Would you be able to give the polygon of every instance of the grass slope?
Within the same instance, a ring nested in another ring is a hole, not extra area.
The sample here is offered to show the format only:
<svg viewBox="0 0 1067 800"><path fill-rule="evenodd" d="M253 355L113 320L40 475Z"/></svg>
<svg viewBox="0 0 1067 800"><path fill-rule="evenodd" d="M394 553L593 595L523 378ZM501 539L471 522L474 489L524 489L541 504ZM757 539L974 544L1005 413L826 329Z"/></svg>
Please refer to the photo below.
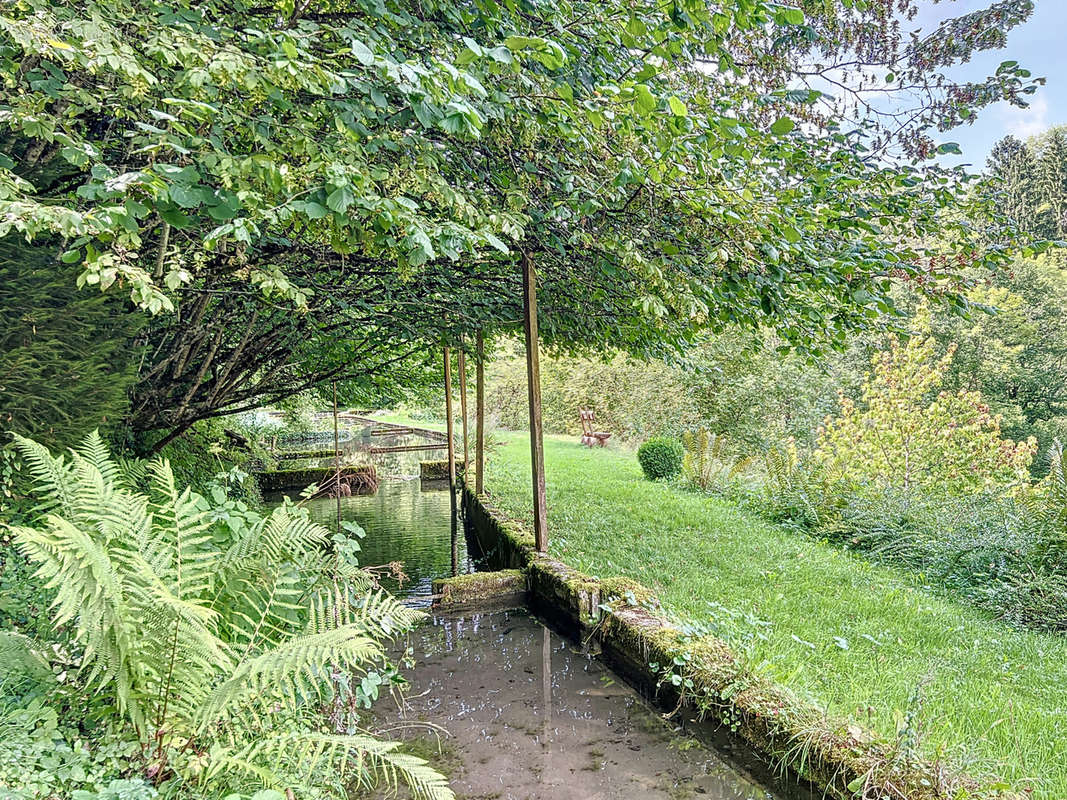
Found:
<svg viewBox="0 0 1067 800"><path fill-rule="evenodd" d="M918 710L921 749L929 758L947 757L977 777L998 773L1020 790L1031 786L1037 799L1067 798L1067 638L1016 630L924 589L918 578L862 559L760 520L719 499L644 480L632 453L583 448L574 440L549 437L545 442L551 553L591 575L629 575L654 589L670 612L714 626L718 634L748 654L755 669L815 701L831 714L852 717L892 740L907 712ZM496 505L509 516L530 521L529 441L523 434L504 434L487 467L487 487Z"/></svg>

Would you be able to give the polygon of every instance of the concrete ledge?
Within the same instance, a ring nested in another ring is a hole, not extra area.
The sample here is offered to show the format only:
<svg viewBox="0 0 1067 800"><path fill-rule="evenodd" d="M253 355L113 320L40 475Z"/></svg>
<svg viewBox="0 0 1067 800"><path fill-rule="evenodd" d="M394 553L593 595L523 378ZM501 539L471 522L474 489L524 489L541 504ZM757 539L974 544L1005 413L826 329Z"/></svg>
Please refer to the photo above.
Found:
<svg viewBox="0 0 1067 800"><path fill-rule="evenodd" d="M494 569L526 569L536 552L534 536L517 523L506 520L501 514L475 495L471 489L464 487L461 498L464 511L464 524L467 531L477 541L484 562Z"/></svg>
<svg viewBox="0 0 1067 800"><path fill-rule="evenodd" d="M443 611L466 610L473 608L481 610L488 608L496 609L521 607L526 604L527 590L526 576L520 570L502 570L494 572L477 572L433 581L434 609Z"/></svg>
<svg viewBox="0 0 1067 800"><path fill-rule="evenodd" d="M687 708L740 738L774 769L783 768L798 780L810 782L831 797L845 799L942 800L950 798L1022 800L1023 795L994 788L999 781L982 782L938 764L922 761L898 750L851 720L828 717L821 709L751 671L740 656L715 636L690 637L675 626L661 610L651 590L626 577L595 579L535 550L533 536L517 523L503 517L487 501L464 488L465 526L481 547L484 560L493 567L525 571L530 606L577 638L598 643L605 661L667 709Z"/></svg>

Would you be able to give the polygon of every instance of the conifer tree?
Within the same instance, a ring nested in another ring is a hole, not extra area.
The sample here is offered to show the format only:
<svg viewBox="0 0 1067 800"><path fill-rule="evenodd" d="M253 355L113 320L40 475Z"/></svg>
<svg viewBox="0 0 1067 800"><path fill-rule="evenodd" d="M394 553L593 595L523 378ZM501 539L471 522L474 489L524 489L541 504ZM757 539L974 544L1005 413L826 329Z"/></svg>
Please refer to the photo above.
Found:
<svg viewBox="0 0 1067 800"><path fill-rule="evenodd" d="M1063 239L1067 233L1067 129L1060 127L1051 129L1036 142L1039 149L1036 174L1036 183L1040 204L1037 209L1040 225L1039 230L1041 234L1049 238Z"/></svg>
<svg viewBox="0 0 1067 800"><path fill-rule="evenodd" d="M1000 211L1022 230L1033 232L1035 222L1034 215L1037 204L1036 162L1032 153L1025 144L1010 134L995 144L987 161L990 174L998 183L997 205Z"/></svg>
<svg viewBox="0 0 1067 800"><path fill-rule="evenodd" d="M76 268L56 263L45 248L22 246L12 237L0 239L0 432L15 432L59 445L72 444L93 428L108 430L125 417L128 391L136 376L135 348L130 347L145 316L127 313L127 300L115 293L86 292L75 288Z"/></svg>

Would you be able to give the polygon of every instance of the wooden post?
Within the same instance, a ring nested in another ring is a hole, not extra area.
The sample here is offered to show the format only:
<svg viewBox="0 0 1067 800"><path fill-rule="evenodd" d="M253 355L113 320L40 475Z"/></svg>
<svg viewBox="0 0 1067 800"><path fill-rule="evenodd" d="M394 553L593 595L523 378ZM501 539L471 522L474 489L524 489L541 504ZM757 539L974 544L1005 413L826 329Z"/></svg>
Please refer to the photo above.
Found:
<svg viewBox="0 0 1067 800"><path fill-rule="evenodd" d="M451 573L452 577L456 577L459 573L458 542L458 519L453 505L453 511L450 522L450 534L451 538L450 542L451 552Z"/></svg>
<svg viewBox="0 0 1067 800"><path fill-rule="evenodd" d="M339 443L338 424L337 387L336 381L333 381L333 425L334 429L335 477L336 508L337 528L339 534L341 530L342 511L340 481L341 483L341 473Z"/></svg>
<svg viewBox="0 0 1067 800"><path fill-rule="evenodd" d="M456 472L455 463L454 424L453 415L451 369L451 357L450 348L446 346L443 350L444 364L444 376L446 400L446 419L449 485L452 498L453 508L455 505Z"/></svg>
<svg viewBox="0 0 1067 800"><path fill-rule="evenodd" d="M458 377L460 385L461 426L462 436L462 446L464 469L464 484L466 487L470 473L468 453L468 425L467 402L467 376L465 362L465 351L461 340L461 348L458 353Z"/></svg>
<svg viewBox="0 0 1067 800"><path fill-rule="evenodd" d="M546 485L544 471L542 419L539 364L536 280L535 268L527 253L522 253L525 344L526 348L530 430L535 545L538 551L547 553L548 545Z"/></svg>
<svg viewBox="0 0 1067 800"><path fill-rule="evenodd" d="M476 354L477 358L476 371L476 439L475 448L476 470L476 494L480 496L484 493L484 452L485 418L484 377L484 347L483 332L479 328L476 338Z"/></svg>

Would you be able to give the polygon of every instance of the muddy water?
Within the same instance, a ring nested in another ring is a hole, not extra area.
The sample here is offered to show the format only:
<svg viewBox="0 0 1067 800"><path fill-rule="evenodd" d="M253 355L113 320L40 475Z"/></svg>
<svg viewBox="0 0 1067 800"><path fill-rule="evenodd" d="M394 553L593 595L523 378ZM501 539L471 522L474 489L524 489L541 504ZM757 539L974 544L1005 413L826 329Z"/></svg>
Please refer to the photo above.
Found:
<svg viewBox="0 0 1067 800"><path fill-rule="evenodd" d="M408 741L408 748L446 769L457 796L469 800L607 800L611 798L753 800L779 797L758 785L695 739L677 731L598 661L587 656L525 612L498 612L466 617L441 617L415 631L410 640L419 663L408 675L411 685L402 709L382 703L375 709L376 725L386 735Z"/></svg>

